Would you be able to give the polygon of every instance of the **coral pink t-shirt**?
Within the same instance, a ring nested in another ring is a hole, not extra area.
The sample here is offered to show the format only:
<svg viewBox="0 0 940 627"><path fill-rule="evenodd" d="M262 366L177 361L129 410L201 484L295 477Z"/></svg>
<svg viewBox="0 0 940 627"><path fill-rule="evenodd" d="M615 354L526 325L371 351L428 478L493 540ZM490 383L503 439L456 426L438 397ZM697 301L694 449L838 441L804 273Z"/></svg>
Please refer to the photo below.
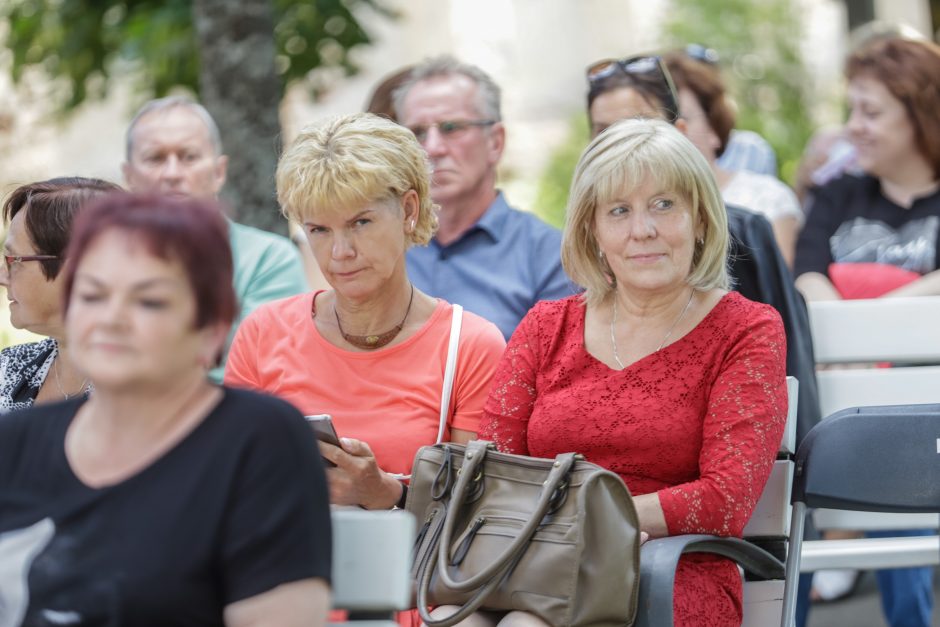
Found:
<svg viewBox="0 0 940 627"><path fill-rule="evenodd" d="M306 415L330 413L339 436L359 439L369 444L382 470L394 473L409 473L417 448L435 443L439 427L441 394L451 326L453 306L440 300L429 320L413 336L394 346L367 352L348 351L333 345L321 336L311 316L313 294L306 294L271 302L259 308L241 323L229 352L225 374L225 384L268 392L288 401ZM444 441L449 439L450 428L476 432L494 373L506 343L497 327L479 316L464 311L456 370Z"/></svg>

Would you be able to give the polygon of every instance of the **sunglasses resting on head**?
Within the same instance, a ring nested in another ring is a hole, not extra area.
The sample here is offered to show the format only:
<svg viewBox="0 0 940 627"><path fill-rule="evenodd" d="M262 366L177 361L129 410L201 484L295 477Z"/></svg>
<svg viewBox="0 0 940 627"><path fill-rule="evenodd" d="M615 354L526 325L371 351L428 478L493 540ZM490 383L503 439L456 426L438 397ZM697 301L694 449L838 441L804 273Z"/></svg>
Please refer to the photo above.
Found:
<svg viewBox="0 0 940 627"><path fill-rule="evenodd" d="M657 55L641 55L632 57L619 59L605 59L592 64L585 70L591 92L598 93L627 86L632 87L655 98L660 103L666 114L666 120L672 123L679 117L679 111L675 87L671 77L661 57ZM629 85L624 85L621 80L623 76L629 78Z"/></svg>

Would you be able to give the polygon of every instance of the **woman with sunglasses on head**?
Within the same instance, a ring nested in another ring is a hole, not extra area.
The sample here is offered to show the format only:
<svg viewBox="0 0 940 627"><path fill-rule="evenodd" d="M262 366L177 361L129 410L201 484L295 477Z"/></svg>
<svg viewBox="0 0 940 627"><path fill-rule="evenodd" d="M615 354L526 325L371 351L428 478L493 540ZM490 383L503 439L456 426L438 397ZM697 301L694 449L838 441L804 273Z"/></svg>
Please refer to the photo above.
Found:
<svg viewBox="0 0 940 627"><path fill-rule="evenodd" d="M487 401L479 435L506 452L550 458L561 452L578 451L589 460L619 474L633 494L641 530L653 538L692 533L739 536L759 498L774 461L786 420L785 339L779 315L771 308L729 291L727 217L708 165L697 149L670 124L657 120L627 120L615 124L596 137L581 156L571 186L561 254L566 273L586 290L583 295L538 303L522 321L508 344ZM713 555L684 557L676 574L675 625L740 626L742 585L736 565ZM510 613L500 625L542 624L531 616ZM469 625L490 625L486 615L477 615ZM453 607L435 609L438 618L451 614Z"/></svg>
<svg viewBox="0 0 940 627"><path fill-rule="evenodd" d="M764 215L772 225L777 244L788 265L792 268L797 236L804 220L804 214L794 191L774 177L746 171L730 171L720 166L718 160L727 147L735 121L735 113L727 95L723 80L714 65L693 58L684 50L667 53L663 58L677 89L680 114L686 125L686 134L710 163L726 203L738 206Z"/></svg>
<svg viewBox="0 0 940 627"><path fill-rule="evenodd" d="M66 356L68 352L62 315L62 279L60 275L74 217L90 201L107 193L119 190L119 186L97 179L74 177L52 179L20 186L8 196L3 206L3 218L7 226L3 263L0 267L0 285L6 288L12 326L45 336L45 340L9 347L0 351L0 413L28 407L32 404L63 400L89 392L90 387L87 378L77 370Z"/></svg>
<svg viewBox="0 0 940 627"><path fill-rule="evenodd" d="M61 278L70 358L95 387L94 394L12 413L0 419L0 620L4 625L317 626L324 625L328 607L331 541L327 485L313 435L300 413L282 401L250 392L220 388L209 380L207 371L217 363L237 309L228 228L218 205L204 200L112 194L84 210L77 220Z"/></svg>
<svg viewBox="0 0 940 627"><path fill-rule="evenodd" d="M410 130L374 114L362 113L340 117L304 129L282 156L277 169L277 194L284 214L303 226L318 266L332 288L282 300L261 307L240 324L228 358L225 382L277 394L308 414L331 414L342 445L320 444L324 457L336 466L328 469L332 503L384 510L404 505L408 485L400 479L409 474L417 448L442 440L462 443L474 438L492 375L506 343L496 325L421 292L407 279L406 252L411 246L427 244L438 225L431 196L428 157ZM463 323L454 338L456 358L451 390L443 398L454 317Z"/></svg>

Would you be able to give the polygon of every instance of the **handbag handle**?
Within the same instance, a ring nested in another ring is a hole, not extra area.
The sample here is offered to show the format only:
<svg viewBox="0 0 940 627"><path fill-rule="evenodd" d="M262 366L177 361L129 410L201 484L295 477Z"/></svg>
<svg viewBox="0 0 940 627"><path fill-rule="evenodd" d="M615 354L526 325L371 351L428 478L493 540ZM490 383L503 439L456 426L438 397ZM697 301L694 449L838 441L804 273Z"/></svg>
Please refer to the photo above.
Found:
<svg viewBox="0 0 940 627"><path fill-rule="evenodd" d="M427 597L430 586L431 578L438 560L438 553L432 550L428 560L418 575L417 606L421 618L425 627L452 627L470 616L482 606L491 593L495 591L502 582L505 572L501 572L498 577L493 578L475 592L454 614L438 620L432 619L428 610L429 605ZM507 565L506 571L512 569L523 554L521 553Z"/></svg>
<svg viewBox="0 0 940 627"><path fill-rule="evenodd" d="M468 591L479 587L505 569L517 553L524 551L551 505L556 489L562 484L569 473L575 461L575 453L566 453L557 455L539 497L531 516L509 547L487 567L464 581L457 581L451 578L446 567L458 511L466 500L469 486L482 468L488 449L488 442L479 440L469 442L451 499L447 506L440 542L438 548L439 574L442 582L446 587L460 591Z"/></svg>
<svg viewBox="0 0 940 627"><path fill-rule="evenodd" d="M467 452L453 492L454 496L446 509L445 520L437 550L431 549L429 558L417 575L417 604L420 616L427 627L452 627L479 609L491 593L496 590L507 572L514 568L523 555L538 526L551 505L555 492L562 483L572 467L576 458L574 453L561 454L557 456L539 499L534 513L510 547L483 572L461 583L453 582L446 572L447 552L450 545L457 510L464 500L468 485L484 460L488 447L485 441L471 441L467 446ZM428 594L432 576L440 562L438 572L446 586L456 589L469 590L485 581L463 605L451 616L438 620L432 619L428 611Z"/></svg>

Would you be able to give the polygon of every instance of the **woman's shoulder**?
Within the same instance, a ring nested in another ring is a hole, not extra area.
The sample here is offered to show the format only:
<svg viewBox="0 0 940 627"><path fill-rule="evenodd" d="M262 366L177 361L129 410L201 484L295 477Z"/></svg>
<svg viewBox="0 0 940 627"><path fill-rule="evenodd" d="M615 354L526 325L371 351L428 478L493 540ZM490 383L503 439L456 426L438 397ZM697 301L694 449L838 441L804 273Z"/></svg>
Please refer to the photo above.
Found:
<svg viewBox="0 0 940 627"><path fill-rule="evenodd" d="M20 344L9 346L0 350L0 363L7 364L29 363L37 359L46 357L56 349L56 341L50 338L47 338L39 341Z"/></svg>
<svg viewBox="0 0 940 627"><path fill-rule="evenodd" d="M576 294L555 300L542 300L538 302L531 308L526 317L532 316L542 322L554 319L563 319L573 314L582 315L585 304L581 294Z"/></svg>
<svg viewBox="0 0 940 627"><path fill-rule="evenodd" d="M27 455L37 459L49 460L49 447L60 445L65 430L85 398L73 398L64 401L37 405L0 415L0 461L7 461L13 463L18 456Z"/></svg>
<svg viewBox="0 0 940 627"><path fill-rule="evenodd" d="M302 414L290 403L272 395L247 389L230 387L225 386L224 391L224 397L215 411L226 416L226 420L243 422L249 424L259 424L267 426L272 422L290 423L302 418Z"/></svg>
<svg viewBox="0 0 940 627"><path fill-rule="evenodd" d="M293 326L298 319L307 319L311 314L311 300L313 296L310 292L278 299L264 303L248 314L242 324L248 323L258 325Z"/></svg>
<svg viewBox="0 0 940 627"><path fill-rule="evenodd" d="M499 328L492 322L479 315L464 309L462 314L461 331L461 343L471 341L475 343L492 344L501 346L505 346L505 340ZM448 323L450 322L450 316L446 316ZM447 305L452 309L454 305Z"/></svg>
<svg viewBox="0 0 940 627"><path fill-rule="evenodd" d="M210 439L228 441L234 449L245 447L252 449L273 447L289 449L295 447L292 443L307 437L311 434L302 413L288 402L269 394L240 388L223 387L224 397L211 414L213 419L208 430L213 433Z"/></svg>
<svg viewBox="0 0 940 627"><path fill-rule="evenodd" d="M880 184L877 178L863 173L846 173L818 187L813 189L813 197L828 199L838 202L855 198L876 198L880 193Z"/></svg>
<svg viewBox="0 0 940 627"><path fill-rule="evenodd" d="M728 329L736 329L741 333L749 332L756 327L768 325L772 327L778 327L781 334L783 333L783 325L781 316L775 308L766 304L753 301L735 291L730 291L721 298L708 317L714 325Z"/></svg>
<svg viewBox="0 0 940 627"><path fill-rule="evenodd" d="M735 173L724 195L726 202L744 206L760 213L771 214L771 219L788 215L803 215L795 192L786 184L776 177L742 170Z"/></svg>

